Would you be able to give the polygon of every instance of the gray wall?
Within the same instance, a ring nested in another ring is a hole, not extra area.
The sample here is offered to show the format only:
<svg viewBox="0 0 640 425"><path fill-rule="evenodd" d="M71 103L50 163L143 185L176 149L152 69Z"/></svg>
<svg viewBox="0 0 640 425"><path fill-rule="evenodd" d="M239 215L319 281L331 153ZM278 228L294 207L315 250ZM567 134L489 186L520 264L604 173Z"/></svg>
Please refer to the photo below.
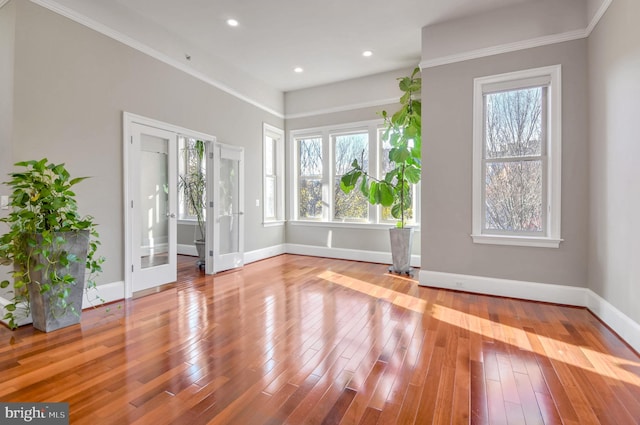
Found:
<svg viewBox="0 0 640 425"><path fill-rule="evenodd" d="M615 0L588 40L590 160L590 184L589 259L589 288L634 320L640 324L640 310L638 306L640 295L640 222L638 218L640 207L640 138L638 130L638 117L640 109L640 30L637 19L640 15L640 3L636 0Z"/></svg>
<svg viewBox="0 0 640 425"><path fill-rule="evenodd" d="M13 143L2 142L1 149L13 149L11 162L45 156L55 162L65 162L72 174L94 176L77 187L80 212L95 215L102 238L101 254L108 258L98 284L123 280L123 254L124 250L122 110L216 136L221 143L245 146L246 182L246 227L245 250L250 251L284 243L284 228L263 228L261 208L255 206L255 199L262 199L261 175L262 169L262 122L283 128L283 120L150 57L28 1L14 2L17 10L15 46L14 123Z"/></svg>
<svg viewBox="0 0 640 425"><path fill-rule="evenodd" d="M13 108L13 76L14 54L15 12L14 2L9 2L0 9L0 183L7 180L7 174L11 171L12 159ZM0 265L0 280L4 280L10 269ZM0 195L9 195L9 189L3 185L0 185ZM0 234L4 234L7 229L5 223L0 223ZM9 292L9 288L0 290L0 296L5 296ZM0 209L0 217L5 217L8 211Z"/></svg>
<svg viewBox="0 0 640 425"><path fill-rule="evenodd" d="M588 201L587 186L587 62L586 40L579 40L431 68L423 69L423 169L422 192L422 270L577 286L586 286L587 282ZM556 249L474 244L471 239L472 213L472 114L473 78L556 64L562 64L563 137L562 182L562 244Z"/></svg>

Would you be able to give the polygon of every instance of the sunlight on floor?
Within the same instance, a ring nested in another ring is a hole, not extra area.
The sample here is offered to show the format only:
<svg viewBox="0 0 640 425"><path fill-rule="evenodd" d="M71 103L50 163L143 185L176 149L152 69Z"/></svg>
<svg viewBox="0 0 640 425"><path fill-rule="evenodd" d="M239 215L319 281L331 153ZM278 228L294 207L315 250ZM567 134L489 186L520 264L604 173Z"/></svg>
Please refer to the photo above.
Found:
<svg viewBox="0 0 640 425"><path fill-rule="evenodd" d="M357 279L329 271L326 271L318 275L318 277L325 280L362 293L371 296L388 301L397 306L422 314L425 312L427 303L425 300L418 298L389 289Z"/></svg>
<svg viewBox="0 0 640 425"><path fill-rule="evenodd" d="M534 333L530 333L501 323L497 323L490 320L439 305L435 305L433 309L433 317L454 326L462 327L476 333L514 346L523 350L533 351L548 358L598 374L602 376L621 381L640 387L640 377L626 369L636 370L640 367L640 363L631 361L599 352L590 348L579 346ZM544 350L534 350L529 341L530 336L537 339ZM576 354L576 347L582 355Z"/></svg>

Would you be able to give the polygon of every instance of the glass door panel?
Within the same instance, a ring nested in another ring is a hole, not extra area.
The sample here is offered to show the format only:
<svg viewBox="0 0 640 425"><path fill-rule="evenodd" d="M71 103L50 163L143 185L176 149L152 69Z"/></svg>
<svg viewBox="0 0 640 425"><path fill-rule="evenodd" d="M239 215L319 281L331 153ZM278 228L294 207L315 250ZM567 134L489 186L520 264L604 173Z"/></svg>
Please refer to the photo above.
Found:
<svg viewBox="0 0 640 425"><path fill-rule="evenodd" d="M243 198L244 171L243 166L243 148L219 144L215 144L214 153L214 179L213 183L214 195L214 250L213 268L215 272L241 267L244 263L243 240L244 221L243 210L244 205Z"/></svg>
<svg viewBox="0 0 640 425"><path fill-rule="evenodd" d="M168 264L168 243L170 215L168 201L168 164L169 140L144 134L141 137L141 158L140 166L143 171L140 177L140 228L141 234L139 251L140 255L141 269Z"/></svg>

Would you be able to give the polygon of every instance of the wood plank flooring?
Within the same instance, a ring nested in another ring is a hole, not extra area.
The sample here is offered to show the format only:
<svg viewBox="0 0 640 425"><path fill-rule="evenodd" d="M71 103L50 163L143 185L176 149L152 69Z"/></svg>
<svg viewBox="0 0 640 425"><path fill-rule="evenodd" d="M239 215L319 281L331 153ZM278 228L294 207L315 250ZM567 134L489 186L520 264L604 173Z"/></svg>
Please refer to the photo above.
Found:
<svg viewBox="0 0 640 425"><path fill-rule="evenodd" d="M245 266L242 270L211 277L200 274L192 258L180 263L179 282L158 293L85 312L81 324L45 335L26 326L14 332L0 326L0 401L69 402L71 424L262 424L618 424L640 424L640 358L587 310L582 309L418 287L416 280L388 274L384 265L290 255L284 255Z"/></svg>

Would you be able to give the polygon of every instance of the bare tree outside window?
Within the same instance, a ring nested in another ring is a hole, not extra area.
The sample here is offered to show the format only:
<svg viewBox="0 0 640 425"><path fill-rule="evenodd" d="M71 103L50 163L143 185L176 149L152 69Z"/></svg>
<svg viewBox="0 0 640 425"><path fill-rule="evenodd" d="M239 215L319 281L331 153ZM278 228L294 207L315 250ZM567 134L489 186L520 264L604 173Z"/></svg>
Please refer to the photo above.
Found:
<svg viewBox="0 0 640 425"><path fill-rule="evenodd" d="M485 208L485 229L497 231L522 232L542 232L544 228L543 178L545 163L546 86L485 94L485 144L484 148L485 178L484 194Z"/></svg>
<svg viewBox="0 0 640 425"><path fill-rule="evenodd" d="M297 139L299 158L299 191L298 196L299 200L298 213L300 218L321 218L323 205L322 202L322 185L323 169L322 140L321 136L316 138Z"/></svg>
<svg viewBox="0 0 640 425"><path fill-rule="evenodd" d="M334 189L334 219L359 219L364 220L368 219L368 201L360 191L353 191L346 195L340 188L340 180L345 173L351 169L351 162L354 158L358 158L364 168L368 168L369 164L368 157L368 146L369 142L367 133L337 135L333 137L334 143L335 170Z"/></svg>

